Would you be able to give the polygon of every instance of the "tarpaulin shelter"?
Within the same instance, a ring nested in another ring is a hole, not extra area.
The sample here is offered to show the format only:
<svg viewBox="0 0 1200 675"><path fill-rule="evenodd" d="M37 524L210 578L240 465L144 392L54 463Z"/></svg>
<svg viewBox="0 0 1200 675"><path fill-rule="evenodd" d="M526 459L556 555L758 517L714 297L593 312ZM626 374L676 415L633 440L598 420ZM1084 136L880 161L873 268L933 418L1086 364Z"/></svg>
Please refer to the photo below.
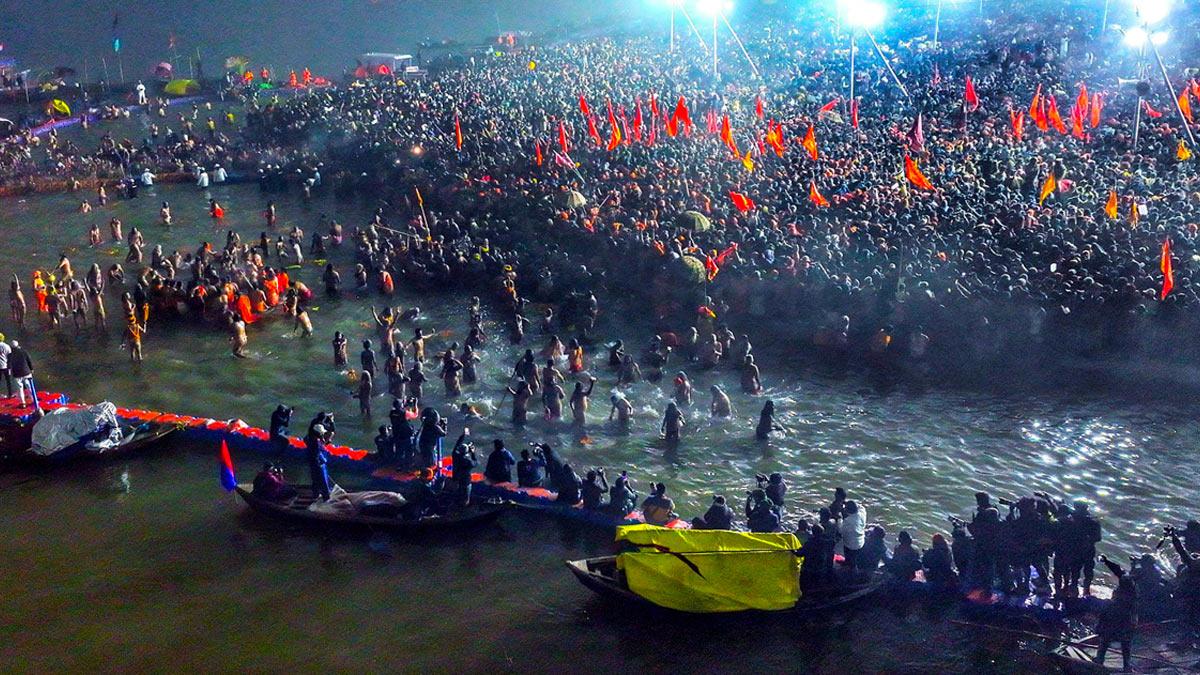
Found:
<svg viewBox="0 0 1200 675"><path fill-rule="evenodd" d="M180 96L192 94L199 92L200 86L197 81L189 79L177 79L169 82L165 85L163 90L167 95Z"/></svg>

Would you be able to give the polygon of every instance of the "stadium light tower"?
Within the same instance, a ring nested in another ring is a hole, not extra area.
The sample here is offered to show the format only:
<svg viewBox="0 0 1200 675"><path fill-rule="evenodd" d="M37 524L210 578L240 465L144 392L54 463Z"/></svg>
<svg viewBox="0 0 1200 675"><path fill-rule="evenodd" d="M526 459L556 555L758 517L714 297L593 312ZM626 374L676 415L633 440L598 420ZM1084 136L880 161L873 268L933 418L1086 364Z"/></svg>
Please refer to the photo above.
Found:
<svg viewBox="0 0 1200 675"><path fill-rule="evenodd" d="M725 14L731 12L733 8L733 4L731 0L696 0L696 9L703 15L711 16L713 24L713 40L712 44L713 62L713 73L714 79L718 74L718 45L717 47L719 22L723 19Z"/></svg>
<svg viewBox="0 0 1200 675"><path fill-rule="evenodd" d="M1153 31L1152 26L1163 21L1171 13L1171 0L1133 0L1133 7L1141 25L1123 31L1124 40L1128 46L1139 48L1143 54L1146 47L1150 48L1180 121L1191 145L1196 146L1195 137L1179 103L1179 98L1167 72L1158 47L1166 43L1169 37L1167 31ZM1138 119L1135 123L1135 148L1142 104L1141 98L1139 94Z"/></svg>
<svg viewBox="0 0 1200 675"><path fill-rule="evenodd" d="M676 14L683 6L683 0L666 0L666 4L669 6L671 15L670 24L670 51L674 52L675 36L675 26Z"/></svg>
<svg viewBox="0 0 1200 675"><path fill-rule="evenodd" d="M882 25L887 13L887 7L876 0L840 0L839 7L845 14L846 22L850 27L850 95L851 103L854 99L854 89L856 70L855 28L861 28L869 39L878 56L883 62L893 81L907 99L911 97L892 67L889 61L883 54L879 45L873 35L872 29Z"/></svg>

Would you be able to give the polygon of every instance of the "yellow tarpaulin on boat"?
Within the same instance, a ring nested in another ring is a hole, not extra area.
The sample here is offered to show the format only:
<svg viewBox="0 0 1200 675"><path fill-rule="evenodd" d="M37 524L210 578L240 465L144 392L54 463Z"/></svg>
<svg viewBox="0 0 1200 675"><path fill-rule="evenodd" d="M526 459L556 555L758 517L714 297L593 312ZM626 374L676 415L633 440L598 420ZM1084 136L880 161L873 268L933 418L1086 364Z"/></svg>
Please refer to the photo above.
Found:
<svg viewBox="0 0 1200 675"><path fill-rule="evenodd" d="M618 527L617 539L638 546L638 551L618 555L617 566L623 571L630 591L660 606L685 612L704 613L733 612L749 610L782 610L792 608L800 598L799 580L800 560L792 552L800 548L800 541L792 534L749 533L713 530L677 530L646 525Z"/></svg>
<svg viewBox="0 0 1200 675"><path fill-rule="evenodd" d="M71 110L68 104L59 99L55 99L50 102L50 107L53 111L63 115L69 116L71 114Z"/></svg>

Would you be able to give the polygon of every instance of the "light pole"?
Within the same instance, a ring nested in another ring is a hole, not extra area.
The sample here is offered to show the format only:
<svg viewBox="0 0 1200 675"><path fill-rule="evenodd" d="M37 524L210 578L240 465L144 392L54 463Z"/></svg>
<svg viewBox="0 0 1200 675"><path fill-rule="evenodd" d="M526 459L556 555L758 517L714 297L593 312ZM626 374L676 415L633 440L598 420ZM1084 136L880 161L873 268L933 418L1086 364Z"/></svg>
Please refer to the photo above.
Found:
<svg viewBox="0 0 1200 675"><path fill-rule="evenodd" d="M719 22L723 19L725 14L732 11L732 0L697 0L696 7L701 13L711 15L713 24L712 52L713 60L713 75L715 79L718 75L719 62L718 57L718 36Z"/></svg>

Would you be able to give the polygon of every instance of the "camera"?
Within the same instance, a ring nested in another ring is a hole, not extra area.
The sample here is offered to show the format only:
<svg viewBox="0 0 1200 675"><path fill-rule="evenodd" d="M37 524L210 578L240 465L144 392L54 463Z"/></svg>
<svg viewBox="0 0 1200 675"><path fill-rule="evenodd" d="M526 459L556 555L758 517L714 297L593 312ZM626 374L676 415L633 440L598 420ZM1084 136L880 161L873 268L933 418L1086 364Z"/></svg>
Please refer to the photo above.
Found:
<svg viewBox="0 0 1200 675"><path fill-rule="evenodd" d="M1177 536L1178 530L1175 526L1171 525L1164 525L1163 530L1164 536Z"/></svg>

